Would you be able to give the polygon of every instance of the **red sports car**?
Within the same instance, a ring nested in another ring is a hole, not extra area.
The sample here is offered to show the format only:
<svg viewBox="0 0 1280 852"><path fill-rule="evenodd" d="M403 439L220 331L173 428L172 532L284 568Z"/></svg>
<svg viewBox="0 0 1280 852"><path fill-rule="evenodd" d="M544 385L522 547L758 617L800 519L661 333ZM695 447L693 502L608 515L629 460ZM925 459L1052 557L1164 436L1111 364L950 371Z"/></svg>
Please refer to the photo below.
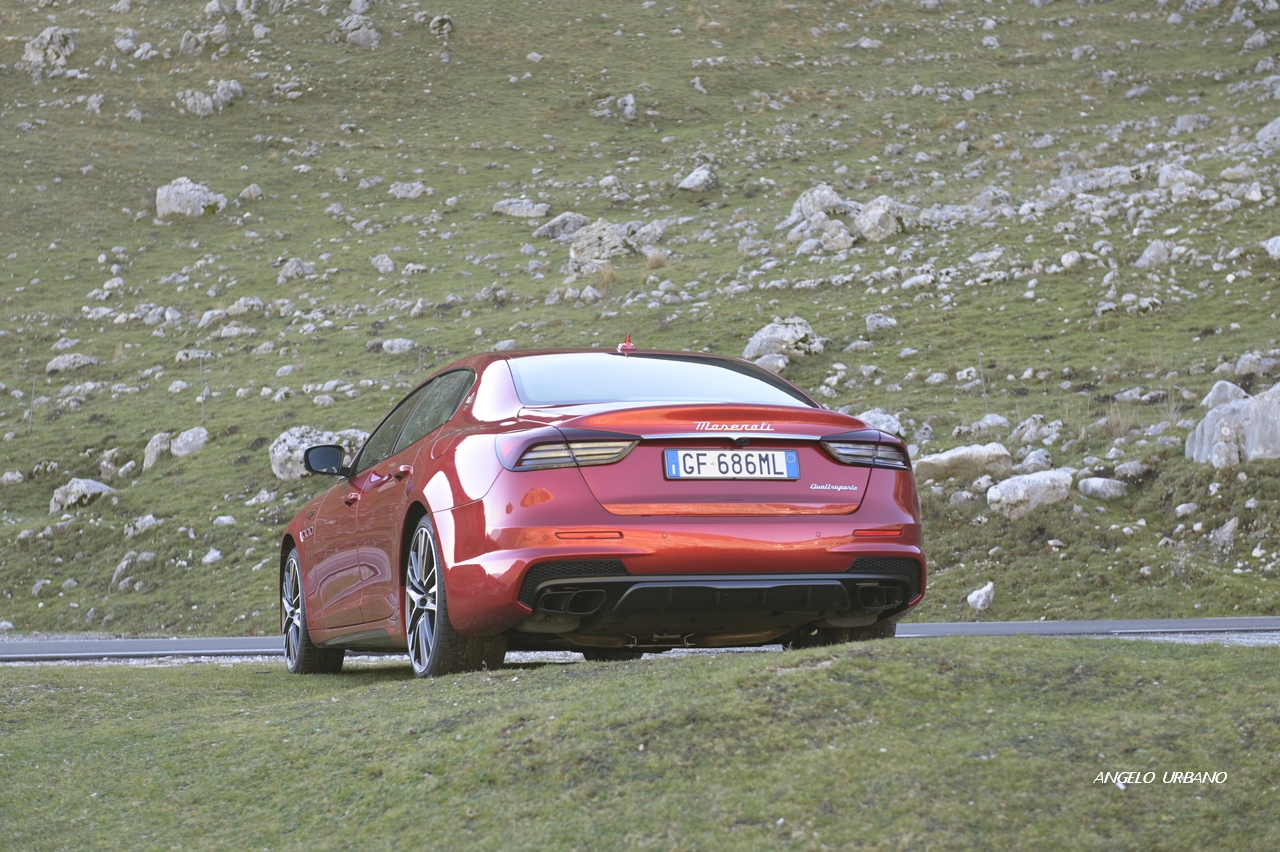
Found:
<svg viewBox="0 0 1280 852"><path fill-rule="evenodd" d="M303 458L308 471L338 477L338 484L309 503L288 526L281 545L281 614L287 665L291 672L338 672L346 650L407 650L416 675L426 676L501 665L506 650L574 649L590 659L626 659L679 647L830 643L893 636L896 621L923 598L926 579L917 493L907 452L900 439L825 408L788 382L747 361L698 354L636 350L627 343L616 352L595 349L500 352L465 358L435 374L401 401L379 425L349 465L340 446L310 447Z"/></svg>

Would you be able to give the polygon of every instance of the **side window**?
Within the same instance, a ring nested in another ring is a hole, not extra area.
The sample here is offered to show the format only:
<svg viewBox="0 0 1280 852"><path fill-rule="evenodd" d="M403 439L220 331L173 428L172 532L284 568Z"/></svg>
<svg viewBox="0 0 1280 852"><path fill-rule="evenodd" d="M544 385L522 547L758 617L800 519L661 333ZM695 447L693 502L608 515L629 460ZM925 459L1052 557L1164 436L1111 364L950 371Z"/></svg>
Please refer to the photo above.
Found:
<svg viewBox="0 0 1280 852"><path fill-rule="evenodd" d="M367 440L353 465L354 471L362 471L378 463L392 454L397 440L406 421L418 403L426 396L435 383L419 389L400 403L384 420Z"/></svg>
<svg viewBox="0 0 1280 852"><path fill-rule="evenodd" d="M475 374L469 370L459 370L442 375L433 381L404 426L395 447L397 453L438 429L453 416L475 382Z"/></svg>

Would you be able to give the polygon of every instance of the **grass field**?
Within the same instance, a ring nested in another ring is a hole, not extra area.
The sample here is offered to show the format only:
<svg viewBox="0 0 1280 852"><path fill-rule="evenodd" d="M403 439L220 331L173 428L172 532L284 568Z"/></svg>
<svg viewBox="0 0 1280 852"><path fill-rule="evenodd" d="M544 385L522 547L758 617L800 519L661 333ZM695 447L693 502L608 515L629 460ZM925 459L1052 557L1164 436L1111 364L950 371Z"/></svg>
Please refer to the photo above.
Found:
<svg viewBox="0 0 1280 852"><path fill-rule="evenodd" d="M12 849L386 849L415 843L440 848L732 850L769 848L894 850L1075 849L1119 850L1272 849L1280 843L1274 818L1280 779L1274 759L1280 740L1274 649L1082 639L987 638L896 641L800 652L728 654L614 664L537 664L418 682L401 662L358 665L338 676L288 677L279 663L150 668L103 666L0 668L0 820ZM1155 784L1096 783L1101 772L1154 772ZM1163 783L1172 772L1225 773L1217 783Z"/></svg>
<svg viewBox="0 0 1280 852"><path fill-rule="evenodd" d="M1220 364L1280 346L1272 292L1276 266L1258 242L1275 235L1276 155L1253 145L1256 132L1278 115L1267 47L1241 52L1247 38L1276 29L1280 13L1222 7L1188 11L1132 0L1093 5L946 1L938 12L907 3L580 4L554 0L427 9L419 3L378 3L364 17L382 35L376 50L346 42L347 9L315 0L278 0L225 16L193 1L6 5L0 52L0 471L23 479L0 487L0 619L23 631L100 631L139 634L275 632L275 538L296 507L326 482L276 480L267 445L288 426L367 429L430 369L509 339L519 347L613 345L630 331L640 346L740 354L748 337L774 316L801 315L828 341L823 354L794 359L783 374L833 407L888 410L923 455L981 439L962 430L990 410L1016 423L1036 413L1062 423L1053 464L1109 470L1108 450L1150 463L1153 473L1115 502L1079 497L1010 523L978 503L950 505L967 481L922 487L933 587L917 618L972 618L963 595L992 579L998 588L992 618L1275 614L1279 466L1272 460L1217 471L1185 462L1181 445ZM882 195L924 211L964 206L964 220L912 219L891 238L803 255L778 226L802 192L822 182L859 204ZM613 223L665 221L658 252L621 255L601 272L571 278L567 244L531 237L534 222L493 214L495 201L521 197ZM185 175L229 198L221 213L156 219L155 189ZM204 425L211 435L203 451L140 471L149 437ZM118 490L84 509L49 514L51 492L71 476L100 478ZM24 54L28 41L53 26L71 29L76 52L34 74ZM1045 201L1064 180L1124 165L1126 182ZM244 94L204 119L180 105L236 79ZM1176 162L1202 178L1190 196L1160 183L1160 168ZM720 185L701 193L676 188L697 165L713 167ZM1171 262L1142 270L1133 265L1154 239L1170 242ZM45 371L59 351L98 360L69 374ZM1156 405L1114 400L1135 387L1168 395ZM1205 538L1234 517L1239 528L1227 548ZM291 258L314 265L312 274L277 283ZM126 525L150 513L164 523L129 539ZM865 317L890 314L898 327L869 334ZM377 340L411 339L408 355L379 351ZM429 24L445 10L455 26L446 41ZM388 188L418 180L423 194L399 199ZM1258 391L1275 376L1230 376ZM624 96L636 98L636 120L620 120ZM370 260L385 253L396 269L381 275ZM1172 510L1190 501L1201 508L1184 520ZM604 295L591 305L579 297L588 284ZM253 183L263 198L238 198Z"/></svg>

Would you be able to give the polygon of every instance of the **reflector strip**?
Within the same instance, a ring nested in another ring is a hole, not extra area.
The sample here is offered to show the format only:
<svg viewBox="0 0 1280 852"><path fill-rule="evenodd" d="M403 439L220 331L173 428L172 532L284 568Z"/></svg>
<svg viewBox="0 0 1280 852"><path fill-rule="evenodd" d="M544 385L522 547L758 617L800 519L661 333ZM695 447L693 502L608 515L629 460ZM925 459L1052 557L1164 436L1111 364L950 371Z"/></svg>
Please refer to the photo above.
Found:
<svg viewBox="0 0 1280 852"><path fill-rule="evenodd" d="M888 529L879 530L873 529L863 529L861 530L855 530L853 534L855 538L874 537L897 537L902 535L903 531L899 529L894 530Z"/></svg>

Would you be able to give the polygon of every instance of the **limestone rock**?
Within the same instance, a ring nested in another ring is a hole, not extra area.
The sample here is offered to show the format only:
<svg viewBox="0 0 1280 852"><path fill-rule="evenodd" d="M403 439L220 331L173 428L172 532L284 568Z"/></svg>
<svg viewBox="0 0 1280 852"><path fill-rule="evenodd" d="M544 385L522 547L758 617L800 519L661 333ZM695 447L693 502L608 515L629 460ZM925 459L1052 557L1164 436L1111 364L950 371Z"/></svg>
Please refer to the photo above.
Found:
<svg viewBox="0 0 1280 852"><path fill-rule="evenodd" d="M309 426L297 426L285 431L272 442L268 449L272 471L281 480L288 481L300 479L307 473L303 465L303 453L308 447L329 444L342 445L348 456L353 457L368 437L368 433L353 429L336 432L321 431Z"/></svg>
<svg viewBox="0 0 1280 852"><path fill-rule="evenodd" d="M1077 488L1081 494L1092 499L1105 500L1111 500L1123 497L1127 492L1127 486L1124 482L1114 479L1099 477L1089 477L1080 480L1077 484Z"/></svg>
<svg viewBox="0 0 1280 852"><path fill-rule="evenodd" d="M809 220L819 212L828 216L855 212L855 206L840 198L834 189L825 183L803 191L793 205L789 216L776 226L775 230L788 229Z"/></svg>
<svg viewBox="0 0 1280 852"><path fill-rule="evenodd" d="M391 355L401 355L406 354L412 351L416 348L416 343L412 340L404 338L394 338L383 341L381 351Z"/></svg>
<svg viewBox="0 0 1280 852"><path fill-rule="evenodd" d="M281 268L277 277L277 284L283 284L289 281L309 275L315 274L316 270L314 265L295 257L288 260Z"/></svg>
<svg viewBox="0 0 1280 852"><path fill-rule="evenodd" d="M531 201L527 199L513 199L500 200L492 205L492 212L496 214L520 218L541 218L547 216L551 204Z"/></svg>
<svg viewBox="0 0 1280 852"><path fill-rule="evenodd" d="M1242 399L1250 398L1248 394L1241 388L1233 383L1223 380L1216 381L1208 394L1200 402L1201 407L1212 410L1217 407Z"/></svg>
<svg viewBox="0 0 1280 852"><path fill-rule="evenodd" d="M789 365L790 361L788 357L784 355L776 353L769 353L753 360L755 364L775 374L779 374Z"/></svg>
<svg viewBox="0 0 1280 852"><path fill-rule="evenodd" d="M103 483L95 480L83 478L73 478L69 482L55 490L49 505L49 513L54 514L72 508L88 505L103 495L116 490Z"/></svg>
<svg viewBox="0 0 1280 852"><path fill-rule="evenodd" d="M970 481L983 474L989 474L997 478L1008 477L1012 470L1012 456L1002 443L992 442L984 445L973 445L958 447L948 451L916 458L913 465L916 479L921 482L931 479L938 483L953 477L960 481Z"/></svg>
<svg viewBox="0 0 1280 852"><path fill-rule="evenodd" d="M98 364L98 359L81 353L66 353L54 357L48 362L45 369L47 374L53 374L75 370L87 366Z"/></svg>
<svg viewBox="0 0 1280 852"><path fill-rule="evenodd" d="M744 349L742 358L753 361L765 355L780 354L789 357L803 357L809 354L821 354L824 350L824 343L815 333L810 324L800 317L793 316L785 319L776 318L753 334Z"/></svg>
<svg viewBox="0 0 1280 852"><path fill-rule="evenodd" d="M873 313L865 316L865 322L868 333L895 328L898 326L897 320L884 314L877 313Z"/></svg>
<svg viewBox="0 0 1280 852"><path fill-rule="evenodd" d="M1053 465L1052 459L1047 450L1037 448L1028 453L1019 464L1015 465L1013 469L1019 473L1027 474L1052 469Z"/></svg>
<svg viewBox="0 0 1280 852"><path fill-rule="evenodd" d="M1161 240L1152 240L1134 264L1135 268L1144 269L1164 265L1169 261L1170 257L1168 244Z"/></svg>
<svg viewBox="0 0 1280 852"><path fill-rule="evenodd" d="M183 457L199 451L205 446L209 438L209 432L205 427L199 426L185 431L174 437L170 443L170 453L176 457Z"/></svg>
<svg viewBox="0 0 1280 852"><path fill-rule="evenodd" d="M612 257L627 255L631 251L612 224L603 219L598 219L595 223L580 227L574 232L570 250L569 268L571 272L584 272L590 274L599 272Z"/></svg>
<svg viewBox="0 0 1280 852"><path fill-rule="evenodd" d="M904 219L908 209L887 196L879 196L866 205L855 217L855 225L865 239L874 242L885 240L906 229Z"/></svg>
<svg viewBox="0 0 1280 852"><path fill-rule="evenodd" d="M718 178L708 166L703 165L697 167L691 172L677 185L677 189L699 192L708 191L718 186Z"/></svg>
<svg viewBox="0 0 1280 852"><path fill-rule="evenodd" d="M1276 236L1260 243L1267 252L1271 260L1280 260L1280 236Z"/></svg>
<svg viewBox="0 0 1280 852"><path fill-rule="evenodd" d="M1064 501L1069 496L1073 477L1069 471L1059 469L1016 476L998 483L987 492L988 505L994 511L1012 520L1020 519L1039 507Z"/></svg>
<svg viewBox="0 0 1280 852"><path fill-rule="evenodd" d="M1132 482L1140 480L1152 473L1153 469L1146 462L1139 460L1132 460L1120 464L1115 467L1114 474L1116 478L1128 482Z"/></svg>
<svg viewBox="0 0 1280 852"><path fill-rule="evenodd" d="M160 432L153 435L148 442L144 450L143 472L145 472L152 468L164 453L169 452L171 443L171 435L167 432Z"/></svg>
<svg viewBox="0 0 1280 852"><path fill-rule="evenodd" d="M396 271L396 264L387 254L383 253L369 259L374 268L382 275L389 275Z"/></svg>
<svg viewBox="0 0 1280 852"><path fill-rule="evenodd" d="M7 486L20 484L24 482L25 478L21 471L15 470L7 471L0 477L0 484Z"/></svg>
<svg viewBox="0 0 1280 852"><path fill-rule="evenodd" d="M579 230L591 221L584 215L570 211L566 211L553 218L532 232L534 238L560 239L574 235Z"/></svg>
<svg viewBox="0 0 1280 852"><path fill-rule="evenodd" d="M66 68L68 58L77 50L71 36L74 31L63 27L50 26L25 44L23 53L22 62L35 82L39 82L45 73L54 76Z"/></svg>
<svg viewBox="0 0 1280 852"><path fill-rule="evenodd" d="M238 197L242 200L250 201L263 199L264 195L263 191L258 184L252 183L240 192Z"/></svg>
<svg viewBox="0 0 1280 852"><path fill-rule="evenodd" d="M1217 406L1209 411L1187 438L1185 454L1187 458L1199 463L1210 463L1219 468L1233 466L1245 460L1280 458L1280 384L1263 393Z"/></svg>
<svg viewBox="0 0 1280 852"><path fill-rule="evenodd" d="M197 217L221 211L227 203L227 197L214 192L206 185L195 183L185 176L156 189L156 217L161 218L172 215L185 215L191 217Z"/></svg>
<svg viewBox="0 0 1280 852"><path fill-rule="evenodd" d="M971 608L979 612L987 610L992 604L994 597L994 584L992 580L982 587L972 592L967 596L966 601Z"/></svg>
<svg viewBox="0 0 1280 852"><path fill-rule="evenodd" d="M899 436L903 434L902 426L898 418L880 408L875 408L861 413L854 416L868 425L883 432Z"/></svg>
<svg viewBox="0 0 1280 852"><path fill-rule="evenodd" d="M1273 120L1259 130L1255 135L1255 139L1259 144L1269 148L1280 148L1280 117Z"/></svg>

